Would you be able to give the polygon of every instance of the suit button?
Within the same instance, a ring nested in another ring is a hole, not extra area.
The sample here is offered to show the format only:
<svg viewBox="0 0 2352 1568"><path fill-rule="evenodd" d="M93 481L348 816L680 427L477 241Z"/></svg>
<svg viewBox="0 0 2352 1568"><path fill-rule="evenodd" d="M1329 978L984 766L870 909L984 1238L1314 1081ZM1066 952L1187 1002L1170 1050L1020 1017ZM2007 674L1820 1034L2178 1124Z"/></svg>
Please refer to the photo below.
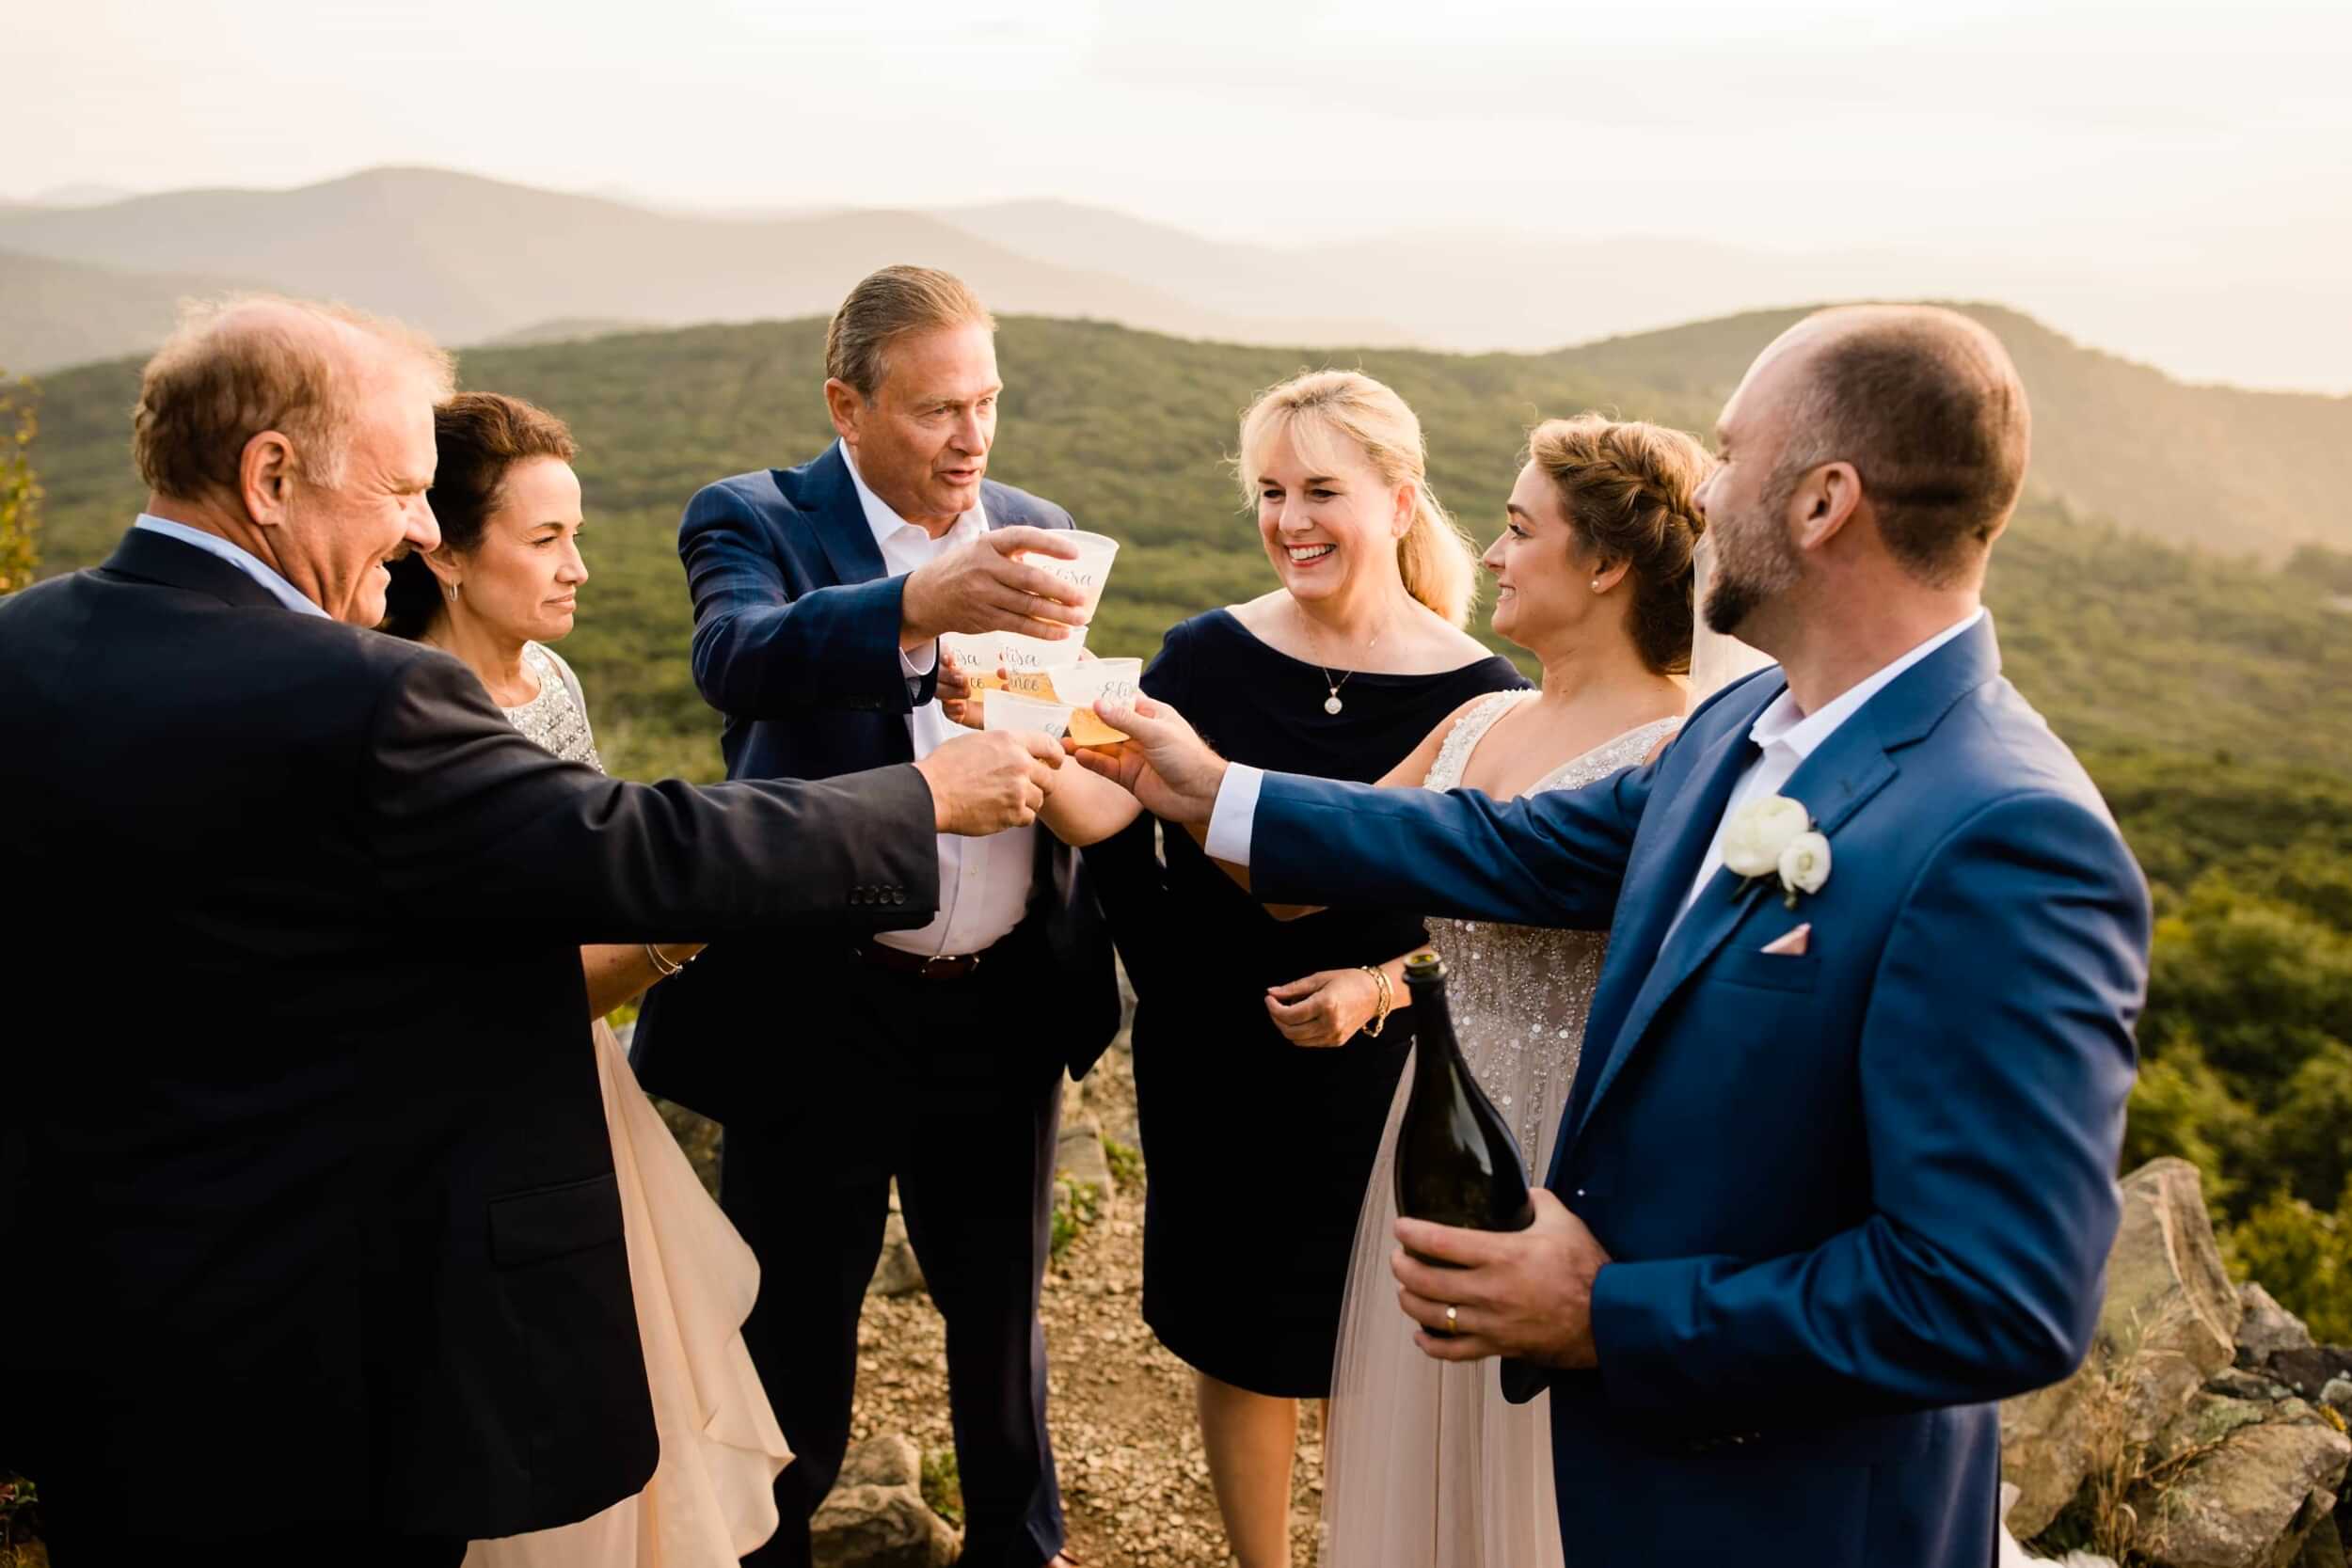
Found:
<svg viewBox="0 0 2352 1568"><path fill-rule="evenodd" d="M905 894L903 890L898 889L892 889L890 895L890 902L895 905L903 905L905 901Z"/></svg>
<svg viewBox="0 0 2352 1568"><path fill-rule="evenodd" d="M1586 1195L1586 1189L1581 1187L1576 1190L1575 1196L1582 1199Z"/></svg>

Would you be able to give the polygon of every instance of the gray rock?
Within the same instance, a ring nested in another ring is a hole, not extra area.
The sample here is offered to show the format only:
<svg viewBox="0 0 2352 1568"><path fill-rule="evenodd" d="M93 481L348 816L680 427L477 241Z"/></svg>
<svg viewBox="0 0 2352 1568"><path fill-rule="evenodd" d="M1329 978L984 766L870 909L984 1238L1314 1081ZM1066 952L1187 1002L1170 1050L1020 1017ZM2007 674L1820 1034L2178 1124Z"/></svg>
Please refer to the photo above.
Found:
<svg viewBox="0 0 2352 1568"><path fill-rule="evenodd" d="M2318 1400L2327 1385L2340 1377L2352 1377L2352 1349L2316 1346L2280 1352L2269 1357L2265 1370L2275 1379L2285 1384L2304 1398Z"/></svg>
<svg viewBox="0 0 2352 1568"><path fill-rule="evenodd" d="M2139 1521L2138 1546L2158 1568L2291 1568L2301 1558L2308 1538L2329 1517L2352 1457L2352 1441L2300 1400L2257 1404L2200 1394L2152 1449L2155 1484L2143 1484L2131 1500Z"/></svg>
<svg viewBox="0 0 2352 1568"><path fill-rule="evenodd" d="M1116 1195L1116 1184L1109 1166L1099 1124L1092 1117L1084 1117L1061 1129L1056 1160L1057 1175L1076 1182L1094 1184L1106 1198Z"/></svg>
<svg viewBox="0 0 2352 1568"><path fill-rule="evenodd" d="M2276 1352L2311 1348L2314 1342L2305 1324L2270 1296L2259 1283L2248 1283L2240 1291L2244 1313L2236 1338L2236 1359L2239 1366L2256 1370Z"/></svg>
<svg viewBox="0 0 2352 1568"><path fill-rule="evenodd" d="M2209 1380L2233 1363L2243 1306L2224 1269L2194 1165L2173 1157L2151 1162L2122 1180L2122 1216L2107 1268L2107 1292L2092 1354L2074 1376L2050 1387L2005 1402L2002 1408L2003 1476L2021 1488L2010 1526L2021 1541L2046 1528L2097 1464L2109 1463L2123 1445L2151 1443Z"/></svg>
<svg viewBox="0 0 2352 1568"><path fill-rule="evenodd" d="M813 1560L818 1568L948 1568L960 1547L956 1533L924 1502L919 1490L920 1458L914 1445L903 1435L892 1434L870 1440L846 1456L840 1479L810 1522Z"/></svg>
<svg viewBox="0 0 2352 1568"><path fill-rule="evenodd" d="M908 1237L904 1220L898 1212L892 1212L887 1218L882 1250L874 1275L868 1284L866 1294L892 1297L902 1296L925 1290L926 1284L919 1263Z"/></svg>
<svg viewBox="0 0 2352 1568"><path fill-rule="evenodd" d="M845 1454L835 1483L836 1488L854 1485L921 1487L921 1450L912 1438L902 1433L885 1433L861 1443Z"/></svg>
<svg viewBox="0 0 2352 1568"><path fill-rule="evenodd" d="M2348 1422L2352 1422L2352 1376L2340 1376L2333 1379L2321 1389L2318 1396L2319 1402L2332 1409Z"/></svg>
<svg viewBox="0 0 2352 1568"><path fill-rule="evenodd" d="M2234 1400L2275 1402L2294 1397L2294 1390L2262 1373L2231 1367L2207 1381L2203 1389L2209 1393Z"/></svg>

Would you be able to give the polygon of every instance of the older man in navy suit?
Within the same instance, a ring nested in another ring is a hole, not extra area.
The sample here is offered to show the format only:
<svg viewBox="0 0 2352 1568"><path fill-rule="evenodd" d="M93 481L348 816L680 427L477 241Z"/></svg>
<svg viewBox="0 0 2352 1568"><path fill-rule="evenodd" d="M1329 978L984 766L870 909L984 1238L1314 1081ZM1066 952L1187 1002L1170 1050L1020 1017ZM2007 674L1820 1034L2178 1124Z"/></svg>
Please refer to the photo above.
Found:
<svg viewBox="0 0 2352 1568"><path fill-rule="evenodd" d="M640 1074L648 1087L719 1118L726 1127L723 1204L762 1261L763 1286L746 1338L795 1455L777 1483L781 1526L753 1563L807 1564L807 1520L836 1477L850 1432L860 1302L878 1258L895 1176L910 1239L947 1328L948 1382L967 1528L962 1561L977 1568L1030 1568L1057 1560L1065 1533L1045 1418L1046 1357L1036 1310L1045 1260L1062 1075L1085 1073L1116 1031L1120 1010L1108 936L1073 853L1032 826L983 838L940 835L938 914L923 927L829 942L723 942L651 999L640 1026ZM937 702L939 634L1012 630L1058 639L1086 620L1072 589L1024 556L1072 556L1065 510L985 478L1000 393L991 317L960 280L925 268L891 267L858 284L828 330L825 396L839 440L809 464L726 478L691 499L679 534L696 613L692 665L701 692L726 716L723 743L730 779L819 779L925 756L961 732Z"/></svg>
<svg viewBox="0 0 2352 1568"><path fill-rule="evenodd" d="M1979 594L1991 545L2011 515L2026 463L2028 414L2013 367L1990 332L1949 310L1877 307L1815 315L1768 348L1725 408L1718 434L1724 461L1700 496L1720 550L1705 620L1781 659L1703 705L1661 758L1586 788L1497 802L1470 791L1380 790L1227 768L1171 713L1104 712L1137 743L1089 763L1136 788L1161 817L1205 826L1211 854L1249 867L1254 891L1274 902L1343 902L1612 932L1581 1062L1533 1227L1502 1236L1400 1220L1399 1297L1436 1358L1505 1357L1506 1391L1549 1388L1558 1503L1570 1560L1621 1565L1715 1563L1727 1551L1760 1565L1982 1568L1995 1556L1999 1399L2065 1377L2087 1353L2119 1210L2113 1182L2145 984L2150 914L2144 881L2084 770L2006 680Z"/></svg>

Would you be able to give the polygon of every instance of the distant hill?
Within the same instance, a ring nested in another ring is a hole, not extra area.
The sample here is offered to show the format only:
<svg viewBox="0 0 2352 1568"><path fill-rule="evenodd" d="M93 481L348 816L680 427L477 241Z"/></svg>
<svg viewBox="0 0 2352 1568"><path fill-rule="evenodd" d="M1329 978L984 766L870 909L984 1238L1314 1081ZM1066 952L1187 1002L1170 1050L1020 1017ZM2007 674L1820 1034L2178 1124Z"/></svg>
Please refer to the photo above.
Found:
<svg viewBox="0 0 2352 1568"><path fill-rule="evenodd" d="M2132 531L2223 553L2250 553L2275 562L2303 541L2352 548L2352 399L2185 385L2145 366L2080 345L2024 314L1994 305L1962 306L1998 334L2017 364L2032 401L2035 419L2031 484L2080 511L2112 517ZM1591 344L1543 357L1543 362L1607 385L1645 385L1673 393L1692 427L1704 430L1758 349L1804 312L1793 310L1751 313Z"/></svg>
<svg viewBox="0 0 2352 1568"><path fill-rule="evenodd" d="M142 351L152 346L169 329L180 299L250 286L219 276L122 271L85 261L61 261L0 250L0 368L20 373Z"/></svg>
<svg viewBox="0 0 2352 1568"><path fill-rule="evenodd" d="M2137 539L2097 515L2141 527L2123 503L2152 492L2174 520L2218 502L2159 491L2231 471L2240 429L2216 414L2202 446L2178 432L2175 467L2150 479L2147 446L2105 445L2138 426L2159 446L2171 391L2022 321L1987 313L2011 341L2036 395L2042 452L2089 502L2063 502L2042 485L1998 553L1992 598L2014 676L2071 740L2102 752L2150 752L2202 772L2216 756L2352 770L2352 688L2324 673L2352 665L2352 618L2330 610L2327 583ZM613 335L464 355L465 384L530 396L573 422L594 530L580 632L566 645L595 698L608 758L624 772L711 775L716 722L686 674L689 605L673 542L679 509L695 488L720 475L813 456L830 437L820 396L822 321ZM1093 641L1103 653L1151 653L1166 626L1202 609L1263 592L1271 576L1224 464L1238 411L1257 389L1324 356L1158 337L1101 324L1012 317L999 339L1008 388L994 473L1067 503L1083 522L1126 542ZM1424 419L1436 490L1482 539L1496 528L1530 420L1594 407L1704 429L1737 370L1779 320L1756 315L1540 357L1372 350L1342 357L1396 384ZM57 570L101 560L141 499L124 450L135 361L66 371L46 380L39 459L49 493L46 565ZM2214 543L2229 546L2280 522L2334 456L2274 446L2237 477L2270 484ZM2094 466L2113 450L2116 472Z"/></svg>
<svg viewBox="0 0 2352 1568"><path fill-rule="evenodd" d="M1063 201L1025 200L918 213L790 204L685 206L619 186L565 194L428 168L380 168L294 190L199 190L137 197L92 186L0 205L0 249L113 267L259 279L409 317L454 344L501 340L548 320L623 320L666 325L825 312L853 277L889 261L916 260L964 272L997 309L1089 318L1230 342L1341 344L1527 353L1813 299L1962 297L1995 300L2188 379L2352 390L2352 292L2325 258L2278 254L2255 276L2121 266L2041 254L2030 245L1800 253L1670 236L1563 237L1574 210L1533 213L1527 229L1436 230L1323 242L1285 214L1265 216L1263 238L1215 240L1132 214ZM0 363L52 369L27 354L0 309ZM1612 228L1645 217L1607 214Z"/></svg>
<svg viewBox="0 0 2352 1568"><path fill-rule="evenodd" d="M1204 308L1151 283L1017 254L935 218L914 213L862 212L751 220L682 215L433 169L386 168L290 191L201 190L155 195L95 207L0 209L0 249L105 266L266 278L278 288L393 313L453 343L478 342L553 319L618 319L668 324L785 317L828 311L861 276L890 262L916 261L961 274L996 309L1112 320L1179 335L1258 341L1323 337L1311 321L1254 320ZM11 338L0 317L0 361L42 367Z"/></svg>

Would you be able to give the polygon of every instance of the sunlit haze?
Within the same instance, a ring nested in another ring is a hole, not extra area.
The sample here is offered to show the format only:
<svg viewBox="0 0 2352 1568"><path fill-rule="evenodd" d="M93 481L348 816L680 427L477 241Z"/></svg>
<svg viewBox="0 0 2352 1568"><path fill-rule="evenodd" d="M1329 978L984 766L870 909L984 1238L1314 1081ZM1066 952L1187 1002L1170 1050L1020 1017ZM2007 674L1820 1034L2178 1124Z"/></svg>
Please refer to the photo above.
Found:
<svg viewBox="0 0 2352 1568"><path fill-rule="evenodd" d="M1225 240L1288 247L1407 231L1491 234L1494 268L1512 269L1514 235L1690 242L1822 258L1820 296L1862 287L2014 303L2081 339L2190 378L2337 391L2352 389L2351 5L2288 0L2220 6L2035 3L1537 6L1470 0L1434 3L1105 5L1075 0L948 5L946 0L670 0L652 8L490 0L460 8L281 0L38 0L14 8L0 119L10 198L305 183L379 165L429 165L656 205L709 209L932 208L1039 198L1109 208Z"/></svg>

